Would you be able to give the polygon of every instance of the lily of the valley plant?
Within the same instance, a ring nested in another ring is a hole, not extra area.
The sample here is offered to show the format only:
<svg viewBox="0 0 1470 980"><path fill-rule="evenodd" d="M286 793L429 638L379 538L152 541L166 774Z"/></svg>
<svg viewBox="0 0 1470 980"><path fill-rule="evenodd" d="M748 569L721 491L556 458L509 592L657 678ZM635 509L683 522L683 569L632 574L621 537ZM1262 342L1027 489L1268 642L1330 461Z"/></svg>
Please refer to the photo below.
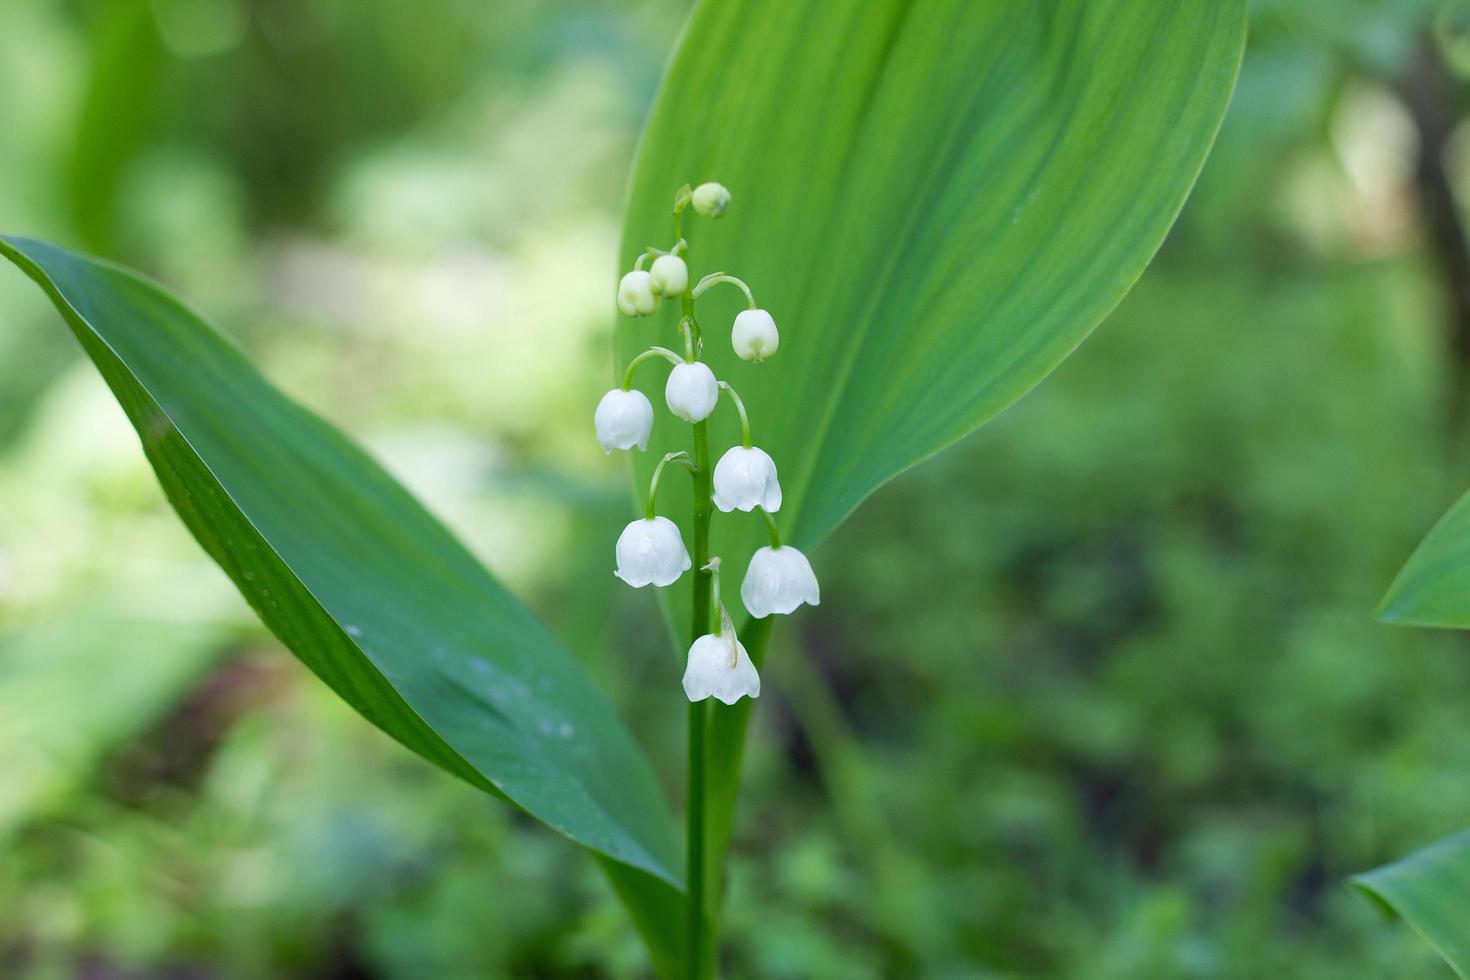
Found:
<svg viewBox="0 0 1470 980"><path fill-rule="evenodd" d="M759 512L768 530L770 543L753 554L740 587L741 602L753 618L790 614L801 604L819 604L819 585L804 553L782 542L772 515L780 509L782 497L775 460L753 444L749 414L740 396L702 361L703 337L695 301L721 283L740 288L748 306L735 317L731 332L732 349L744 361L759 363L778 351L779 334L772 314L758 307L749 285L734 276L716 271L691 284L688 262L689 244L682 234L684 213L691 207L698 214L715 220L725 213L732 196L724 186L710 181L691 189L687 184L676 193L673 210L673 244L667 251L650 245L620 281L616 302L621 313L637 317L655 313L663 301L681 304L677 331L683 354L655 345L630 359L620 386L604 394L593 416L597 439L605 451L647 448L655 413L647 396L632 387L637 369L663 360L671 365L663 393L669 413L690 424L690 449L666 453L655 467L648 491L645 516L625 527L616 544L616 576L634 588L671 586L693 567L691 638L682 686L689 701L687 844L687 944L693 963L706 956L706 911L703 900L706 701L712 698L728 706L760 694L760 676L735 631L721 594L721 558L708 554L711 513ZM693 483L692 555L675 523L657 512L657 491L670 463L688 471ZM742 444L728 448L712 468L706 421L716 408L723 393L739 418Z"/></svg>
<svg viewBox="0 0 1470 980"><path fill-rule="evenodd" d="M685 660L663 682L670 699L689 698L687 849L682 853L658 772L573 653L440 522L350 438L276 389L228 339L153 281L38 239L0 234L0 253L42 288L118 399L178 516L281 642L366 719L439 768L513 804L592 852L642 934L659 977L710 980L717 974L718 881L732 833L740 754L773 618L820 598L809 561L776 532L810 549L883 483L991 419L1047 375L1117 303L1162 242L1201 166L1226 107L1244 39L1244 0L1194 4L1069 0L1033 5L724 0L696 4L651 113L631 181L617 309L638 318L675 303L679 316L617 331L622 383L597 406L595 432L603 448L650 452L647 509L617 540L614 572L628 586L670 588L691 613ZM787 343L744 281L720 271L692 276L683 225L729 212L743 234L695 245L752 280L800 343ZM779 357L780 380L709 345L695 306L715 286L739 288L747 307L718 326L746 363ZM742 197L713 182L677 191L667 239L669 177L714 168ZM760 522L772 537L745 565L742 541L759 537L760 526L718 527L726 562L711 554L711 522ZM739 444L711 446L710 415L737 413ZM675 423L654 425L656 380ZM690 513L667 507L683 495L682 479L693 483ZM739 381L752 413L726 382Z"/></svg>

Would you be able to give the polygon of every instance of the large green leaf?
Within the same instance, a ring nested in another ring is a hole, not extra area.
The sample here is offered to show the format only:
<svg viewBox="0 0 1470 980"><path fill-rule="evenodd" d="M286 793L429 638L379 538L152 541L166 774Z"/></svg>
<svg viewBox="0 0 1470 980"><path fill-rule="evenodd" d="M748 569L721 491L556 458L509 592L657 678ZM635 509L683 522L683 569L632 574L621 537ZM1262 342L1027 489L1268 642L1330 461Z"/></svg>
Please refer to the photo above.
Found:
<svg viewBox="0 0 1470 980"><path fill-rule="evenodd" d="M671 887L649 881L680 882L678 849L661 789L649 764L616 716L556 639L394 480L339 432L274 389L232 345L156 285L113 265L26 238L0 238L0 253L17 264L49 294L125 409L172 504L190 530L282 642L367 719L417 753L477 786L502 795L581 844L624 865L613 872L625 894L658 894L666 904Z"/></svg>
<svg viewBox="0 0 1470 980"><path fill-rule="evenodd" d="M792 3L722 0L698 5L668 73L643 141L632 184L621 257L625 269L646 245L671 245L670 204L680 183L721 180L734 199L722 220L686 220L692 272L725 271L744 278L781 328L781 350L761 366L740 362L730 350L729 325L742 304L735 289L721 286L698 302L708 361L746 398L757 442L776 458L785 494L778 521L791 543L808 547L823 538L880 484L994 417L1052 370L1122 298L1163 240L1206 156L1229 99L1244 42L1242 1L1076 0L1023 4L989 0L921 0L876 4L856 0ZM712 546L738 574L765 534L757 517L715 517ZM652 343L675 344L676 303L652 317L618 324L619 365ZM635 465L640 489L661 453L689 447L689 427L660 412L651 444ZM718 454L738 438L734 413L721 407L712 420L712 450ZM659 509L688 524L688 481L671 481ZM664 371L649 366L637 383L659 404Z"/></svg>
<svg viewBox="0 0 1470 980"><path fill-rule="evenodd" d="M690 216L685 225L694 275L721 270L744 278L781 327L781 350L761 366L740 362L730 350L729 329L740 296L724 285L698 301L708 361L746 398L757 442L776 459L786 497L777 518L789 542L808 548L826 535L881 483L996 416L1056 366L1122 298L1163 240L1206 156L1229 99L1244 43L1244 0L1065 0L1021 4L990 0L768 2L705 0L692 15L652 113L633 178L620 260L625 270L646 245L670 246L673 190L686 181L721 180L734 194L729 212L716 223ZM710 813L715 864L728 830L749 703L714 707ZM743 617L735 592L751 551L765 542L760 520L739 513L714 517L712 549L725 559L732 611ZM674 345L677 311L667 304L652 318L618 322L618 366L651 343ZM635 483L641 495L653 463L665 451L690 448L689 428L659 411L649 452L635 456ZM660 492L660 510L689 529L689 481L671 478ZM735 415L722 406L711 420L711 446L717 454L737 440ZM664 371L649 365L636 383L660 405ZM680 637L687 633L689 605L682 584L672 608ZM745 629L757 657L767 625Z"/></svg>
<svg viewBox="0 0 1470 980"><path fill-rule="evenodd" d="M1461 978L1470 978L1470 829L1432 844L1396 862L1355 877L1353 883L1382 902L1425 938L1450 964Z"/></svg>
<svg viewBox="0 0 1470 980"><path fill-rule="evenodd" d="M1459 499L1431 530L1411 556L1390 587L1378 611L1379 618L1385 622L1451 628L1470 628L1470 492Z"/></svg>

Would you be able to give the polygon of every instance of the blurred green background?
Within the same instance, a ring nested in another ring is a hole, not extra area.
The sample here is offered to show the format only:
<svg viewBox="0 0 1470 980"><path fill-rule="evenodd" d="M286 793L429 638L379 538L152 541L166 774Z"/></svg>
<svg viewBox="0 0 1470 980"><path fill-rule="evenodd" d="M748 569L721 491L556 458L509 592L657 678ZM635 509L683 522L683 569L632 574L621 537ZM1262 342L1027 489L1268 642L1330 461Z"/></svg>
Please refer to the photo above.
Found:
<svg viewBox="0 0 1470 980"><path fill-rule="evenodd" d="M1429 1L1260 0L1240 85L1217 148L1170 241L1121 309L1050 380L982 432L884 488L814 557L826 601L778 630L753 735L729 899L729 975L770 978L1449 977L1428 948L1345 886L1343 878L1470 823L1470 647L1462 636L1375 626L1369 613L1413 544L1469 480L1462 413L1470 353L1470 260L1461 219L1470 174L1470 17ZM612 288L621 199L639 129L685 9L678 1L8 0L0 9L0 227L120 259L166 281L237 338L277 383L366 442L570 643L669 774L682 765L680 672L649 594L613 587L611 546L630 509L623 459L603 457L591 435L591 411L611 378ZM361 721L268 636L168 510L124 417L39 292L7 269L0 273L0 976L8 978L643 977L639 942L591 862L561 838L424 764Z"/></svg>

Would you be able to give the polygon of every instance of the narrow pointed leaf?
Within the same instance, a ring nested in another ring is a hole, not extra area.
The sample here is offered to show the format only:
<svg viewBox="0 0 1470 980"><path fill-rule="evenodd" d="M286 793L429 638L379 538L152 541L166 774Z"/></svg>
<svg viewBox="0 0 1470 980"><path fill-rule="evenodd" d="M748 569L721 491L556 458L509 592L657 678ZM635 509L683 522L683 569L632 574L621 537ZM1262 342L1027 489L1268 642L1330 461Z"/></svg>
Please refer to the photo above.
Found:
<svg viewBox="0 0 1470 980"><path fill-rule="evenodd" d="M1396 862L1355 877L1353 883L1403 919L1441 954L1461 978L1470 978L1470 829L1432 844Z"/></svg>
<svg viewBox="0 0 1470 980"><path fill-rule="evenodd" d="M417 753L477 786L502 795L579 843L628 867L612 869L649 894L645 879L678 883L678 850L662 794L649 764L616 716L556 639L384 470L328 424L280 394L233 346L158 286L113 265L26 238L0 238L0 251L46 290L126 411L173 506L190 530L282 642L367 719Z"/></svg>
<svg viewBox="0 0 1470 980"><path fill-rule="evenodd" d="M1378 611L1379 618L1387 623L1465 629L1470 627L1470 492L1458 500L1431 530L1411 556L1390 587Z"/></svg>
<svg viewBox="0 0 1470 980"><path fill-rule="evenodd" d="M646 246L672 246L671 193L684 182L720 181L734 198L721 220L686 217L692 280L717 269L743 278L780 327L780 350L763 365L740 362L731 351L730 326L744 300L733 286L718 286L697 302L707 359L749 407L755 442L775 457L785 495L777 520L790 542L806 548L824 537L882 482L976 428L1024 394L1081 342L1136 280L1170 228L1205 158L1231 94L1245 36L1243 1L1071 0L1027 5L987 0L766 2L722 0L697 6L652 113L633 178L621 256L625 270ZM737 514L715 518L712 541L735 587L765 532L758 518ZM653 318L618 320L619 365L650 344L676 345L677 303L667 301ZM663 452L690 447L689 427L661 412L647 454L636 454L638 488ZM711 420L715 456L739 438L734 411L722 404ZM659 509L689 524L688 481L670 481ZM659 405L666 368L649 364L636 382Z"/></svg>
<svg viewBox="0 0 1470 980"><path fill-rule="evenodd" d="M697 301L707 360L746 400L756 443L774 456L785 494L777 520L788 541L806 549L822 539L884 481L975 429L1024 394L1074 349L1126 293L1164 239L1206 157L1230 97L1245 38L1244 0L1071 0L1021 5L994 0L909 0L905 2L706 0L695 8L648 124L632 182L621 254L623 271L646 246L672 246L671 193L686 181L725 183L733 200L719 221L686 215L691 281L718 270L743 278L780 328L780 350L760 366L737 360L729 332L744 297L721 285ZM727 842L749 702L713 708L709 805L713 865ZM758 517L716 513L711 540L727 571L732 613L749 556L766 538ZM677 303L667 302L653 318L617 321L618 368L649 344L676 345ZM638 493L661 454L690 447L689 427L659 411L648 452L633 455ZM658 508L690 531L689 481L665 480ZM716 457L739 439L735 413L723 403L711 418L711 449ZM666 367L643 367L635 383L660 406ZM686 636L690 611L685 588L669 593L678 636ZM762 620L741 630L757 658L769 625Z"/></svg>

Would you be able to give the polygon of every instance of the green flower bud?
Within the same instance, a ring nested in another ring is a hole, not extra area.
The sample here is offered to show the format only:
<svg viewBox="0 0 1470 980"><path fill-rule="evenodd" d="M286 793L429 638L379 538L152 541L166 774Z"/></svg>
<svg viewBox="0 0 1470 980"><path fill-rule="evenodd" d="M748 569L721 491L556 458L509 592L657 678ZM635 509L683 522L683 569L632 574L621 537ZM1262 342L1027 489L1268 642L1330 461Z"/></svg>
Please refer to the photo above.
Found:
<svg viewBox="0 0 1470 980"><path fill-rule="evenodd" d="M661 255L654 260L650 269L650 275L653 287L661 296L681 296L688 288L688 269L686 263L680 257L673 255Z"/></svg>
<svg viewBox="0 0 1470 980"><path fill-rule="evenodd" d="M626 274L620 282L617 293L617 307L626 316L648 316L658 309L658 295L653 287L650 274L641 270L635 270Z"/></svg>
<svg viewBox="0 0 1470 980"><path fill-rule="evenodd" d="M692 203L695 210L702 216L710 218L718 218L724 213L730 202L731 198L730 192L721 184L714 182L707 182L696 187L692 193Z"/></svg>

